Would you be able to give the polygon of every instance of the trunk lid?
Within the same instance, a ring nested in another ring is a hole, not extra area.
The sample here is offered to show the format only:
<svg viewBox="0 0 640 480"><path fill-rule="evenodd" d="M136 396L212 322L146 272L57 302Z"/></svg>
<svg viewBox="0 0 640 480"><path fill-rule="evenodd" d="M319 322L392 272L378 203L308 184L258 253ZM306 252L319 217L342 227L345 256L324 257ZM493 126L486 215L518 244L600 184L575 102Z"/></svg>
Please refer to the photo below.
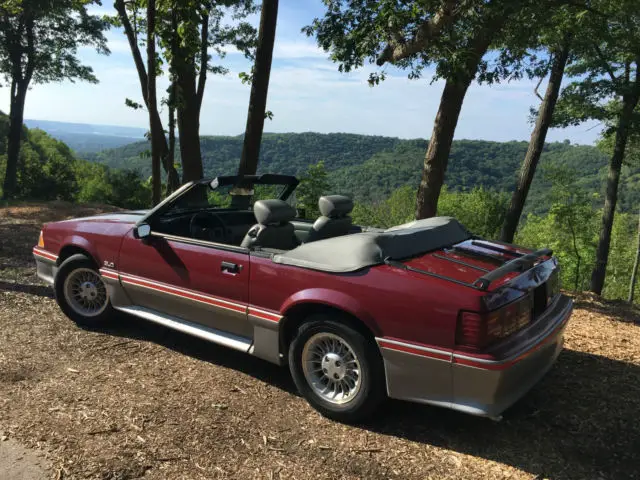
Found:
<svg viewBox="0 0 640 480"><path fill-rule="evenodd" d="M523 267L502 273L496 271L508 263L533 253L533 251L528 249L484 240L470 239L448 248L441 249L403 262L409 268L416 269L473 286L482 286L478 280L490 274L498 277L491 280L484 290L488 292L495 291L523 273ZM551 255L549 251L549 255L540 256L531 266L550 259Z"/></svg>

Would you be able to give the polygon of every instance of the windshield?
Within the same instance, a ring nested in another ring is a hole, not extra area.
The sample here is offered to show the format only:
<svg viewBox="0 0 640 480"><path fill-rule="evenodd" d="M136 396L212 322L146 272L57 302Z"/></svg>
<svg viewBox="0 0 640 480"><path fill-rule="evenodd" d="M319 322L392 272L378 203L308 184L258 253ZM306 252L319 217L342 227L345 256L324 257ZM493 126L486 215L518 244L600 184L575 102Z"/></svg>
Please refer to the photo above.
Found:
<svg viewBox="0 0 640 480"><path fill-rule="evenodd" d="M278 184L263 184L255 185L253 190L244 189L240 192L232 185L220 185L213 189L209 183L201 183L194 186L177 199L175 201L167 211L168 214L177 213L194 210L219 209L229 209L233 208L231 199L239 193L245 193L241 196L249 197L248 205L252 208L255 201L260 200L281 198L287 186ZM295 198L292 194L289 198Z"/></svg>

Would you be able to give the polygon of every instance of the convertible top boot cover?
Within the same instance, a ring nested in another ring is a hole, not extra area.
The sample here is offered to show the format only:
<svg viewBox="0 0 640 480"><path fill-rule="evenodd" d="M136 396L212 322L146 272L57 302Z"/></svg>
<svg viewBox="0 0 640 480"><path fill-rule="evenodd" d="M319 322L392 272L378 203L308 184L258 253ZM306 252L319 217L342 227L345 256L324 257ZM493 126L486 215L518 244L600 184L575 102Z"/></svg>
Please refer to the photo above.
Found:
<svg viewBox="0 0 640 480"><path fill-rule="evenodd" d="M379 232L364 232L335 237L304 244L290 251L273 256L273 262L333 273L347 273L383 263L385 259L401 260L457 244L471 238L471 234L453 217L433 217L404 224Z"/></svg>

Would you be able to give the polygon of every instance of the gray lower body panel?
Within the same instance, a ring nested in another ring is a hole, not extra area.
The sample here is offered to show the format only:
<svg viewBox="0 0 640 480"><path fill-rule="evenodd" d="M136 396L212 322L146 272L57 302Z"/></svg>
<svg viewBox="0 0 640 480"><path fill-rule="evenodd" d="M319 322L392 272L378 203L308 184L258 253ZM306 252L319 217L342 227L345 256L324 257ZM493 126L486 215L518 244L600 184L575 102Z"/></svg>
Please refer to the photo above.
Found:
<svg viewBox="0 0 640 480"><path fill-rule="evenodd" d="M504 360L487 360L450 351L427 348L421 346L383 338L377 338L384 359L388 394L392 398L446 407L475 415L495 418L527 393L551 368L563 348L565 327L572 310L572 301L563 297L549 312L547 333L539 338L537 342Z"/></svg>
<svg viewBox="0 0 640 480"><path fill-rule="evenodd" d="M279 365L284 362L280 352L279 323L282 318L279 314L254 307L246 307L245 312L232 311L168 293L128 284L127 289L123 288L122 281L118 272L102 268L100 272L108 290L112 305L118 310L206 340L245 352Z"/></svg>
<svg viewBox="0 0 640 480"><path fill-rule="evenodd" d="M128 307L114 307L118 310L162 325L187 334L241 351L248 352L251 346L251 340L247 338L241 337L225 332L194 323L186 321L176 317L172 317L146 308L134 306Z"/></svg>
<svg viewBox="0 0 640 480"><path fill-rule="evenodd" d="M36 269L38 278L39 278L48 284L53 286L58 268L55 261L47 260L36 256Z"/></svg>

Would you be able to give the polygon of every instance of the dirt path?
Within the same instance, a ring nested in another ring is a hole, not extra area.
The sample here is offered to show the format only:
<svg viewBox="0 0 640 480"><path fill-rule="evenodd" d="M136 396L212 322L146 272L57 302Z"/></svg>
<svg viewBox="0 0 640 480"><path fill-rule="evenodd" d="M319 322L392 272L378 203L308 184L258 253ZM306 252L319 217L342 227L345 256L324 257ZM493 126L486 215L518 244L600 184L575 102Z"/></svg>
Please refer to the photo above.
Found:
<svg viewBox="0 0 640 480"><path fill-rule="evenodd" d="M0 434L0 477L3 480L42 480L51 478L51 472L49 463L39 455L33 451L25 448L18 443Z"/></svg>
<svg viewBox="0 0 640 480"><path fill-rule="evenodd" d="M66 479L130 480L142 477L146 480L235 478L240 479L497 479L640 479L640 422L636 421L640 406L640 328L632 323L638 313L616 304L601 304L587 298L580 302L568 328L566 347L552 371L498 423L436 408L391 401L377 418L361 426L346 426L321 418L297 393L287 371L252 357L125 316L109 330L91 331L78 328L60 313L49 288L39 284L34 275L30 246L36 241L41 219L60 215L56 209L23 212L15 208L10 215L0 210L0 431L10 432L10 441L31 448L45 448L50 456L52 472Z"/></svg>

